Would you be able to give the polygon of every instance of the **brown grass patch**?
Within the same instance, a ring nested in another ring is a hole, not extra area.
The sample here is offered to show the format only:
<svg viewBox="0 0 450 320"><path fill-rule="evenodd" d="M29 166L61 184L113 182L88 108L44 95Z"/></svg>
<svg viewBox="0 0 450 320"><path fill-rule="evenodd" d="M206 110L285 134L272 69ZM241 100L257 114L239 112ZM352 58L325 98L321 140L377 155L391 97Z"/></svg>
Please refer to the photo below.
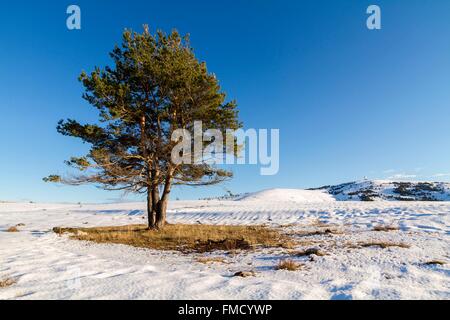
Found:
<svg viewBox="0 0 450 320"><path fill-rule="evenodd" d="M13 285L17 283L17 281L13 279L9 278L5 279L1 279L0 282L0 288L5 288Z"/></svg>
<svg viewBox="0 0 450 320"><path fill-rule="evenodd" d="M292 260L288 259L284 260L280 260L276 268L277 270L281 270L296 271L302 268L305 265L296 262Z"/></svg>
<svg viewBox="0 0 450 320"><path fill-rule="evenodd" d="M145 225L135 225L108 227L86 228L54 228L53 231L59 234L69 233L73 239L91 241L98 243L113 243L160 250L173 250L185 252L209 252L219 250L229 251L240 250L249 250L258 247L284 247L292 241L288 237L277 230L262 226L237 226L215 225L189 225L176 224L168 225L162 230L148 230Z"/></svg>
<svg viewBox="0 0 450 320"><path fill-rule="evenodd" d="M398 231L399 229L398 227L394 226L388 226L378 225L380 226L375 226L373 229L373 231L381 232Z"/></svg>
<svg viewBox="0 0 450 320"><path fill-rule="evenodd" d="M391 247L408 248L410 248L410 245L404 243L384 242L380 242L374 241L372 242L361 242L356 245L351 246L352 248L365 247L379 247L383 249Z"/></svg>
<svg viewBox="0 0 450 320"><path fill-rule="evenodd" d="M13 226L9 228L5 231L10 232L19 232L18 228L14 226Z"/></svg>
<svg viewBox="0 0 450 320"><path fill-rule="evenodd" d="M200 257L195 260L199 263L205 264L218 263L227 263L227 262L224 258L220 257Z"/></svg>

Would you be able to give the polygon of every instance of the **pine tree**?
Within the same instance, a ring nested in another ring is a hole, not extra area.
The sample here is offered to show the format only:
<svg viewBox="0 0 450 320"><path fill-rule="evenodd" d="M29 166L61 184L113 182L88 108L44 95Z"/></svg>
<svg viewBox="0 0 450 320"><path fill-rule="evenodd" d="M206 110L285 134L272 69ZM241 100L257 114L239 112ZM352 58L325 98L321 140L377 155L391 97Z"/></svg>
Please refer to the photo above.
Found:
<svg viewBox="0 0 450 320"><path fill-rule="evenodd" d="M187 35L183 37L175 30L168 34L161 31L151 34L145 25L143 33L124 31L121 47L116 45L110 55L114 63L113 67L97 68L89 74L83 72L79 79L85 88L84 99L99 110L99 122L95 124L83 124L71 119L58 122L57 130L60 134L79 138L91 146L89 153L82 157L74 157L65 162L80 171L75 176L65 177L53 175L43 179L48 182L57 182L72 185L92 183L106 190L123 190L129 192L146 194L149 228L163 228L166 222L166 211L170 193L173 185L188 185L192 186L216 184L231 177L232 173L206 162L190 164L174 164L171 160L172 149L176 143L171 138L173 131L180 128L192 130L195 121L202 121L204 127L220 130L225 135L225 129L240 129L235 101L225 102L226 96L222 91L214 74L209 73L204 62L200 62L195 56ZM237 147L230 151L236 156Z"/></svg>

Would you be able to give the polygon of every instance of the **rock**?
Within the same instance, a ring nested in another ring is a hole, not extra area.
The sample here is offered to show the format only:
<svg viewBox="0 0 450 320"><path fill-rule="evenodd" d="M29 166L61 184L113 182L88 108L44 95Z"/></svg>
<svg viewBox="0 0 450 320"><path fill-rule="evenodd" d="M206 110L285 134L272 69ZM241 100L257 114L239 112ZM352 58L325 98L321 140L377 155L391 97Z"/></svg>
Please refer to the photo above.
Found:
<svg viewBox="0 0 450 320"><path fill-rule="evenodd" d="M311 255L322 256L326 255L326 253L322 251L318 248L310 248L305 251L306 255Z"/></svg>
<svg viewBox="0 0 450 320"><path fill-rule="evenodd" d="M327 253L323 251L318 248L310 248L305 250L296 252L293 254L300 257L301 256L309 256L313 255L318 256L325 256L326 254Z"/></svg>
<svg viewBox="0 0 450 320"><path fill-rule="evenodd" d="M251 277L256 275L254 271L239 271L234 274L234 277Z"/></svg>

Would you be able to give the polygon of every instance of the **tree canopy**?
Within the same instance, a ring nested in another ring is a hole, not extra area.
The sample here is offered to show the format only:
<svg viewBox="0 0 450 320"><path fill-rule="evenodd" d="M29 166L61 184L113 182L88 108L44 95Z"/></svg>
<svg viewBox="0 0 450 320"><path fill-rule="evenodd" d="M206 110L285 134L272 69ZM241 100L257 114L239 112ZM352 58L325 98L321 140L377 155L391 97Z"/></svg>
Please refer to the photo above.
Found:
<svg viewBox="0 0 450 320"><path fill-rule="evenodd" d="M167 202L173 185L189 185L194 186L216 184L233 176L230 172L206 161L174 164L171 160L172 150L177 142L172 140L172 133L178 129L193 130L194 122L200 120L205 128L219 130L225 137L227 128L234 130L241 127L235 101L226 102L226 95L221 89L216 76L208 71L205 63L196 58L187 35L183 37L175 30L168 34L158 31L153 35L145 25L144 31L139 33L128 30L124 32L121 46L116 45L110 55L113 61L113 67L96 68L90 73L82 72L79 78L85 89L83 98L99 110L99 122L94 124L82 124L72 119L58 122L57 131L64 135L79 138L91 146L87 155L70 159L65 163L79 170L78 174L65 177L53 175L43 179L50 182L59 182L74 185L93 183L106 190L123 190L147 195L149 227L160 228L165 225ZM223 151L235 154L237 149Z"/></svg>

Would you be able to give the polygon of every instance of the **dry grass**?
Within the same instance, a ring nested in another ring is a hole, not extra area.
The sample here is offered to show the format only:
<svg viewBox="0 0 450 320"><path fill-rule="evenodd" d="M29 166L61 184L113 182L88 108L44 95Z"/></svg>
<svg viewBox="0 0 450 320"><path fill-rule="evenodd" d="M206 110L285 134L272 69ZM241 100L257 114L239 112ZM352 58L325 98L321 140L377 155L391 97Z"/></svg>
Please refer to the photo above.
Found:
<svg viewBox="0 0 450 320"><path fill-rule="evenodd" d="M17 281L13 279L9 278L5 279L1 279L0 282L0 288L4 288L14 285Z"/></svg>
<svg viewBox="0 0 450 320"><path fill-rule="evenodd" d="M296 262L292 260L288 259L284 260L280 260L276 268L277 270L281 270L296 271L302 268L305 265Z"/></svg>
<svg viewBox="0 0 450 320"><path fill-rule="evenodd" d="M383 249L391 247L408 248L410 248L410 245L404 243L386 242L380 242L375 241L371 242L361 242L359 243L355 246L350 246L354 248L363 247L379 247Z"/></svg>
<svg viewBox="0 0 450 320"><path fill-rule="evenodd" d="M373 231L382 232L394 231L398 231L399 229L398 227L394 226L388 226L378 225L380 226L375 226L373 229Z"/></svg>
<svg viewBox="0 0 450 320"><path fill-rule="evenodd" d="M69 233L73 239L92 241L98 243L113 243L160 250L173 250L185 252L209 252L219 250L229 251L238 250L247 250L259 247L285 247L292 242L291 239L277 230L262 226L236 226L214 225L167 225L162 231L152 230L148 230L145 225L135 225L111 227L83 228L54 228L53 231L59 234Z"/></svg>
<svg viewBox="0 0 450 320"><path fill-rule="evenodd" d="M199 263L205 264L218 263L227 263L226 259L225 259L221 257L200 257L195 260Z"/></svg>
<svg viewBox="0 0 450 320"><path fill-rule="evenodd" d="M9 228L5 231L10 232L19 232L18 228L14 226L13 226Z"/></svg>
<svg viewBox="0 0 450 320"><path fill-rule="evenodd" d="M324 228L326 229L321 229L308 231L308 230L294 232L290 234L302 237L307 237L321 235L337 235L342 234L344 233L340 230L328 228Z"/></svg>

